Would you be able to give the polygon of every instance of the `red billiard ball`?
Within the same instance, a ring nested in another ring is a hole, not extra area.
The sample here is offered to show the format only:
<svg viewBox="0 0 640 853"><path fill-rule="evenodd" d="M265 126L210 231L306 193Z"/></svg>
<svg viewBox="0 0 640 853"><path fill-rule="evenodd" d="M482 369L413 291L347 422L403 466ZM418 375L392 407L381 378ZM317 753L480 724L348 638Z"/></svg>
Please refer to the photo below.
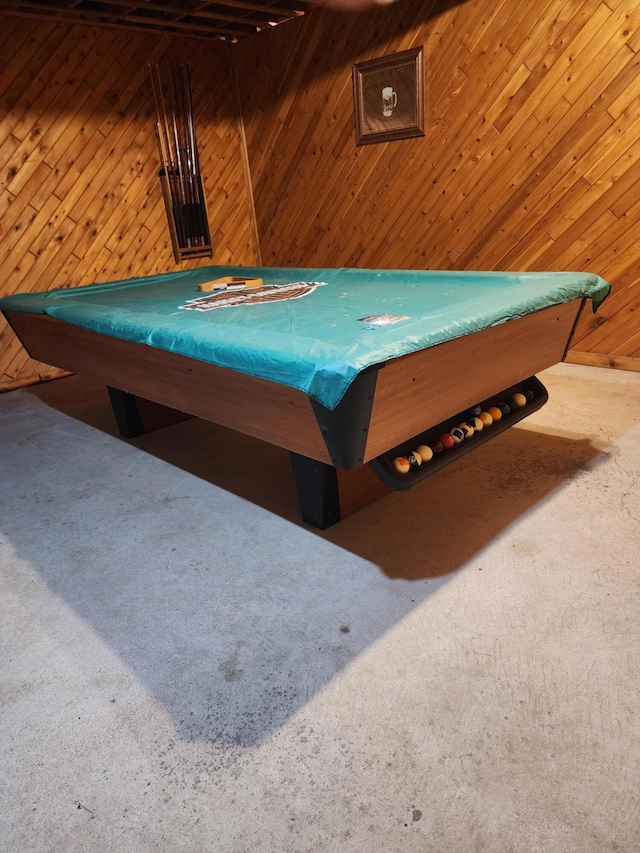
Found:
<svg viewBox="0 0 640 853"><path fill-rule="evenodd" d="M442 445L445 450L449 450L455 446L455 441L452 435L448 433L443 433L437 438Z"/></svg>

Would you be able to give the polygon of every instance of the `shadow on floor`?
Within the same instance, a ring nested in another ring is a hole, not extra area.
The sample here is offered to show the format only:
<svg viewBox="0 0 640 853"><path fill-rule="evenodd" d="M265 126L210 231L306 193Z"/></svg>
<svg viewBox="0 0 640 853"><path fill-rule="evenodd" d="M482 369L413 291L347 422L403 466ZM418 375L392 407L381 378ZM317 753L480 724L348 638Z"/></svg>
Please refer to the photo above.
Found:
<svg viewBox="0 0 640 853"><path fill-rule="evenodd" d="M20 559L32 566L65 608L46 598L37 613L53 640L52 649L67 647L69 631L77 631L76 616L113 651L173 719L178 737L186 741L203 740L227 747L252 747L274 733L358 656L438 591L457 570L466 567L517 520L598 461L598 450L588 441L552 436L517 426L410 491L389 496L320 534L297 521L297 503L286 452L195 419L146 435L132 442L117 439L105 390L75 377L25 391L44 418L22 436L19 425L12 426L16 453L4 463L11 500L4 512L2 531Z"/></svg>

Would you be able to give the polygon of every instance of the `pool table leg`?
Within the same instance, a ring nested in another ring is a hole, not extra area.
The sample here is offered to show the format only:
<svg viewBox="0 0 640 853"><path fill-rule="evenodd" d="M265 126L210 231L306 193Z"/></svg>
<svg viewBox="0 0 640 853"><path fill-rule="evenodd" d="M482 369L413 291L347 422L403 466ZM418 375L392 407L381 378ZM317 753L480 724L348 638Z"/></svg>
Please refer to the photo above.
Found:
<svg viewBox="0 0 640 853"><path fill-rule="evenodd" d="M340 503L337 469L332 466L290 451L291 462L303 521L323 530L341 520Z"/></svg>
<svg viewBox="0 0 640 853"><path fill-rule="evenodd" d="M134 438L140 436L145 432L136 400L134 395L109 386L106 386L118 428L121 435L127 438Z"/></svg>

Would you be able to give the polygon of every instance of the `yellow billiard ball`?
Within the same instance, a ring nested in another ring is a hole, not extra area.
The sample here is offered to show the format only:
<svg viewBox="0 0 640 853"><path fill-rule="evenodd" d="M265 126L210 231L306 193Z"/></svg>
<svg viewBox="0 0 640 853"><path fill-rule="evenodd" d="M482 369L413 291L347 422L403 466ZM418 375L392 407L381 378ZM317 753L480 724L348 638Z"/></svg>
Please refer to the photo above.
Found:
<svg viewBox="0 0 640 853"><path fill-rule="evenodd" d="M433 458L433 452L432 448L426 445L419 445L413 453L417 453L421 457L423 464L429 461Z"/></svg>

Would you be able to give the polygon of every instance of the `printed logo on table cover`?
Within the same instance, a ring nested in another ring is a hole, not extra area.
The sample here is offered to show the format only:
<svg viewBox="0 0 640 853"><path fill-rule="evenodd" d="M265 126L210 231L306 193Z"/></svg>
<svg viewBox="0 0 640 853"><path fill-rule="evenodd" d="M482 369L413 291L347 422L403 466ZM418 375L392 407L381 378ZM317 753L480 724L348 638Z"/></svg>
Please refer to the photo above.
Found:
<svg viewBox="0 0 640 853"><path fill-rule="evenodd" d="M265 303L299 298L309 295L319 286L326 285L326 282L305 282L301 281L282 285L264 285L260 287L231 286L210 295L189 300L178 308L190 310L207 311L222 307L231 307L241 305Z"/></svg>

